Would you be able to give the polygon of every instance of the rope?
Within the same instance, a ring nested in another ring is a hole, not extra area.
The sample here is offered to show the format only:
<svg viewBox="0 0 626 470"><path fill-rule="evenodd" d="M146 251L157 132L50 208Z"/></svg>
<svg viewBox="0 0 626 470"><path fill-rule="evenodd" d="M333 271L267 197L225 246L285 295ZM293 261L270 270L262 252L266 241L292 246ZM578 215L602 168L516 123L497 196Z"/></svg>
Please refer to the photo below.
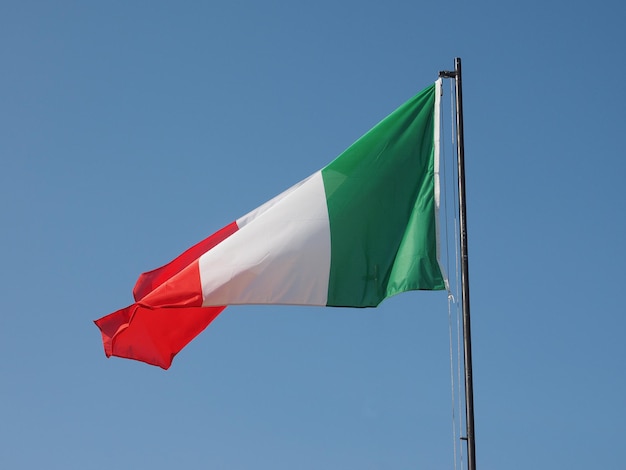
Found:
<svg viewBox="0 0 626 470"><path fill-rule="evenodd" d="M454 207L453 211L454 225L455 269L455 279L456 299L460 298L459 290L461 285L460 266L460 247L459 222L458 218L459 210L458 184L453 184L453 195ZM456 302L456 318L457 322L456 326L457 338L457 342L456 346L457 352L457 375L458 391L457 395L458 401L458 409L462 410L461 376L462 352L461 341L461 310L460 303ZM456 136L457 127L456 126L456 105L451 98L451 111L450 115L452 124L451 127L453 130L452 136ZM458 428L459 436L463 436L461 412L459 413L458 422ZM454 181L458 183L458 166L453 164L454 172L453 170ZM460 446L460 464L462 469L464 459L463 446ZM453 85L451 79L450 84L450 91L451 97L453 92ZM456 139L452 138L453 148L456 147Z"/></svg>
<svg viewBox="0 0 626 470"><path fill-rule="evenodd" d="M451 400L451 419L454 469L458 469L458 454L457 447L459 442L456 431L456 390L454 364L452 313L452 305L455 301L451 289L449 278L446 281L446 288L448 292L448 317L449 339L450 372ZM448 188L448 171L446 165L447 158L445 149L445 145L441 145L441 157L440 159L443 172L443 181L444 190L442 193L445 235L445 244L446 272L451 274L450 263L450 246L449 215L445 188ZM440 121L441 143L445 142L443 119L443 115L440 115Z"/></svg>
<svg viewBox="0 0 626 470"><path fill-rule="evenodd" d="M463 435L462 384L461 369L462 365L461 306L457 300L460 296L461 277L460 272L460 240L458 215L459 211L458 188L458 168L455 163L450 169L446 164L445 145L442 145L441 151L442 155L441 162L444 178L443 204L445 235L446 269L448 273L452 273L451 264L454 263L454 287L451 282L447 285L448 297L448 317L450 369L452 429L454 469L463 468L464 457L463 446L459 444ZM452 148L456 149L456 107L453 98L454 94L453 81L450 80L450 113L451 125L450 144ZM450 243L454 243L454 260L452 260L450 247ZM448 195L452 196L453 200L452 207L448 205ZM445 142L443 132L444 126L440 125L442 142ZM453 320L453 310L457 318ZM453 341L456 332L456 345ZM450 224L451 220L453 226L451 231ZM456 347L456 359L454 352ZM443 121L443 117L439 118Z"/></svg>
<svg viewBox="0 0 626 470"><path fill-rule="evenodd" d="M457 447L458 441L456 431L456 418L455 399L456 395L455 390L454 365L453 343L452 336L453 336L452 329L452 325L451 304L455 301L453 296L449 291L448 298L448 315L449 337L450 368L451 394L451 403L452 425L453 453L454 468L457 469L458 467Z"/></svg>

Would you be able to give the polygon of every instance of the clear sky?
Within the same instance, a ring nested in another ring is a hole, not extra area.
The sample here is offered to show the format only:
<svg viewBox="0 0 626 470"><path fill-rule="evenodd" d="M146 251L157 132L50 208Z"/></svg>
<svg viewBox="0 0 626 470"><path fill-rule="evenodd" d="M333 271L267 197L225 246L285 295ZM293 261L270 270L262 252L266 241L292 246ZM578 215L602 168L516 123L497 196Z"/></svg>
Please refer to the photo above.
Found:
<svg viewBox="0 0 626 470"><path fill-rule="evenodd" d="M201 239L327 164L376 122L436 79L439 70L451 69L456 55L463 59L477 450L478 469L626 469L623 432L626 419L626 311L623 298L626 281L626 215L624 142L626 9L622 1L360 1L124 1L92 2L4 0L0 5L0 254L3 268L0 272L0 468L12 469L168 469L172 468L251 469L449 469L454 467L446 293L406 293L368 310L274 307L230 307L176 358L170 371L127 360L105 358L94 319L132 303L131 290L139 273L157 267Z"/></svg>

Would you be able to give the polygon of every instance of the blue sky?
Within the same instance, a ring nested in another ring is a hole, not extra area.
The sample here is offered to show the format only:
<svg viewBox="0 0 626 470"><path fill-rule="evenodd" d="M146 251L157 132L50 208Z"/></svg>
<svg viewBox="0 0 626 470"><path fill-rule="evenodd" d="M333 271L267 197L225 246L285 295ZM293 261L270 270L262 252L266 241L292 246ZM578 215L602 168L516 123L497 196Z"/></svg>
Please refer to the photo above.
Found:
<svg viewBox="0 0 626 470"><path fill-rule="evenodd" d="M456 55L463 58L468 210L478 468L623 468L623 424L626 419L626 310L622 299L626 277L624 173L624 57L626 7L619 1L444 2L439 4L401 1L235 2L5 2L0 5L0 143L1 285L0 346L0 467L13 469L198 468L227 469L453 469L447 299L445 293L408 293L386 300L378 309L364 310L249 306L229 308L177 357L169 372L132 361L105 358L94 320L132 302L131 291L138 274L163 264L191 245L325 165L384 116L436 79L438 70L451 69Z"/></svg>

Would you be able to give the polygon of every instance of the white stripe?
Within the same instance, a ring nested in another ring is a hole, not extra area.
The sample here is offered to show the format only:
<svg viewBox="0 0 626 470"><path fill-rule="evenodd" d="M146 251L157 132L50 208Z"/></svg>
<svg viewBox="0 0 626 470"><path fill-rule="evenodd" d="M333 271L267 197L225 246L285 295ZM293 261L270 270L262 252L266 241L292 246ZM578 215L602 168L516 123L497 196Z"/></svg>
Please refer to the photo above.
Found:
<svg viewBox="0 0 626 470"><path fill-rule="evenodd" d="M311 176L237 221L240 230L199 258L200 275L205 306L243 304L275 304L326 305L330 267L330 228L326 200L321 172L317 172Z"/></svg>
<svg viewBox="0 0 626 470"><path fill-rule="evenodd" d="M447 289L448 285L447 275L440 257L440 230L439 221L440 214L440 154L440 125L442 85L442 79L438 78L435 83L434 124L434 182L435 212L436 240L437 260Z"/></svg>
<svg viewBox="0 0 626 470"><path fill-rule="evenodd" d="M236 224L240 230L249 223L277 204L283 199L293 192L316 175L314 174L297 183L277 196L243 216L236 220Z"/></svg>

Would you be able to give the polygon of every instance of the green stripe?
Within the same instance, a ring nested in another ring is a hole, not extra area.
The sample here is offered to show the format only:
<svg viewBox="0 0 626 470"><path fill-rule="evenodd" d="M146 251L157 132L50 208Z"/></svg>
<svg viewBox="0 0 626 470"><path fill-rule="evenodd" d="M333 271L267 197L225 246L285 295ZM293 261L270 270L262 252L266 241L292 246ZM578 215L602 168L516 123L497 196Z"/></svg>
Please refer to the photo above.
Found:
<svg viewBox="0 0 626 470"><path fill-rule="evenodd" d="M331 264L327 305L361 307L376 306L386 297L409 290L442 290L445 286L437 260L434 190L434 119L435 85L433 84L404 104L357 141L322 171L329 213L331 237Z"/></svg>

